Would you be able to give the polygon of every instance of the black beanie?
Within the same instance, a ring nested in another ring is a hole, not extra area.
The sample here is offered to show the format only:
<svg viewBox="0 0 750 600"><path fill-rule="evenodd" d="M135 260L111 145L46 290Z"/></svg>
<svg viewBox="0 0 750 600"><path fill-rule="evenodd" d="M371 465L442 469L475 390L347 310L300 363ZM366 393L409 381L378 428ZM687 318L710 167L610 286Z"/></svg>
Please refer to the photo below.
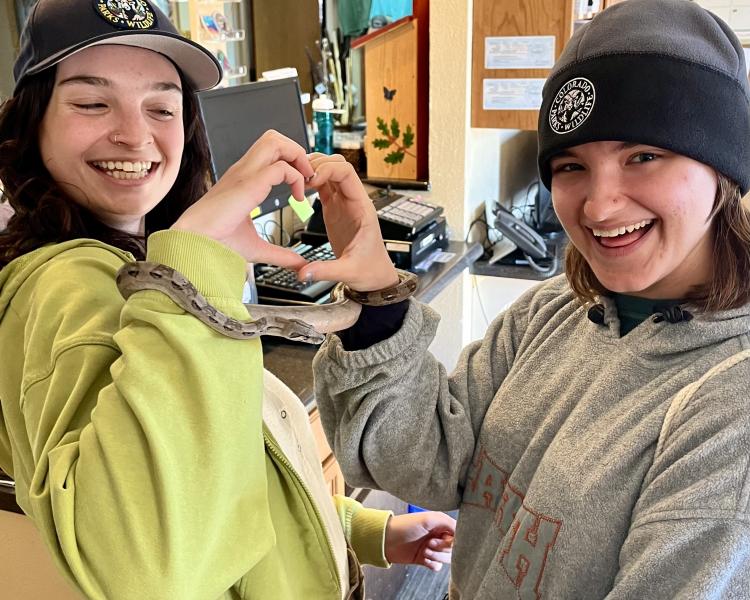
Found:
<svg viewBox="0 0 750 600"><path fill-rule="evenodd" d="M542 181L549 189L551 185L550 159L565 148L595 141L620 141L653 145L687 156L712 167L738 184L744 195L750 187L750 91L742 46L727 24L690 0L627 0L604 10L591 21L578 29L567 44L544 85L538 128L538 165Z"/></svg>

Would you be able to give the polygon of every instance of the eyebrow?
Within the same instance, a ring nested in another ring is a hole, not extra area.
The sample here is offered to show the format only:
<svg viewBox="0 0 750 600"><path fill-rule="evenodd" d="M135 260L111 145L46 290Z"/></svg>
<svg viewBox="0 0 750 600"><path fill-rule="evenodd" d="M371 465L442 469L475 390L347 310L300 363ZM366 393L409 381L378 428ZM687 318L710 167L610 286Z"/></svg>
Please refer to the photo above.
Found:
<svg viewBox="0 0 750 600"><path fill-rule="evenodd" d="M100 77L88 75L78 75L64 79L57 84L58 86L78 84L83 84L104 87L111 87L112 85L110 80ZM154 91L175 91L181 94L183 89L178 85L172 82L163 81L151 84L150 89Z"/></svg>

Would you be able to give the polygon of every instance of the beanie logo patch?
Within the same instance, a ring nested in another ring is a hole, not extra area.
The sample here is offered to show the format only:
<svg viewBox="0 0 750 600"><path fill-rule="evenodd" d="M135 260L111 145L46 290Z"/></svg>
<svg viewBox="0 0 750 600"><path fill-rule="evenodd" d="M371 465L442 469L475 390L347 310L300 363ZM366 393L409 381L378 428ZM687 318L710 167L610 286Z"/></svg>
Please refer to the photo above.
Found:
<svg viewBox="0 0 750 600"><path fill-rule="evenodd" d="M142 30L155 28L156 22L156 17L153 10L146 0L94 0L94 5L96 13L112 25L120 29Z"/></svg>
<svg viewBox="0 0 750 600"><path fill-rule="evenodd" d="M579 77L570 80L563 85L556 95L552 103L549 114L549 125L554 132L560 134L570 133L584 123L591 113L595 103L596 95L594 85L586 78Z"/></svg>

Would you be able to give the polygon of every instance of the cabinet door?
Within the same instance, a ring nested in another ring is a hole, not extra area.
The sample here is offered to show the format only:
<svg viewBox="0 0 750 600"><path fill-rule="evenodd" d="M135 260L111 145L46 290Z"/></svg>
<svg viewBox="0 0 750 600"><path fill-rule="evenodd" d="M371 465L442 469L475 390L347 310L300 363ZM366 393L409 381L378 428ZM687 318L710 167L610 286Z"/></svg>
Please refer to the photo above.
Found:
<svg viewBox="0 0 750 600"><path fill-rule="evenodd" d="M344 477L329 445L325 436L320 419L319 411L315 408L310 415L310 424L322 467L324 479L329 489L331 495L345 494L345 482Z"/></svg>
<svg viewBox="0 0 750 600"><path fill-rule="evenodd" d="M573 30L573 0L474 0L473 7L472 77L472 110L471 127L536 130L539 109L499 109L496 104L491 108L485 108L484 96L486 82L488 99L492 97L493 85L502 90L495 95L501 97L523 95L522 91L527 83L534 87L550 73L550 68L488 68L485 61L486 39L496 37L532 38L540 36L554 36L554 59L558 57ZM505 84L493 80L513 79L506 91L502 91ZM505 102L505 106L513 104Z"/></svg>
<svg viewBox="0 0 750 600"><path fill-rule="evenodd" d="M332 450L327 442L320 419L320 414L317 408L316 408L309 414L310 424L321 464L324 464L329 457L332 456Z"/></svg>
<svg viewBox="0 0 750 600"><path fill-rule="evenodd" d="M344 477L334 456L332 454L324 464L323 462L323 473L324 479L329 489L331 495L343 495L345 492L345 484Z"/></svg>
<svg viewBox="0 0 750 600"><path fill-rule="evenodd" d="M316 45L320 40L319 6L317 0L252 0L253 39L256 74L258 78L263 71L286 67L293 67L297 68L301 92L313 93L313 85L310 69L310 63L305 51L309 51L314 60L319 61L320 56ZM310 105L304 105L307 121L311 120Z"/></svg>

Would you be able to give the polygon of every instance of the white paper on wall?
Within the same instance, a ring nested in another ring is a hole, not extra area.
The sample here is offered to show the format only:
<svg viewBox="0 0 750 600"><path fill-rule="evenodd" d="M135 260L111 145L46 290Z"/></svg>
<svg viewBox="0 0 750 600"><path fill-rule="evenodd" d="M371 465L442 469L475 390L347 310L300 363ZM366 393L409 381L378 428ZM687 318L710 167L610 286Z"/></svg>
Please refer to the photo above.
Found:
<svg viewBox="0 0 750 600"><path fill-rule="evenodd" d="M528 78L524 79L483 79L483 110L537 110L541 107L542 99L542 88L546 79L540 78Z"/></svg>
<svg viewBox="0 0 750 600"><path fill-rule="evenodd" d="M499 37L485 37L485 69L517 69L550 68L554 65L555 53L555 36L503 36Z"/></svg>

